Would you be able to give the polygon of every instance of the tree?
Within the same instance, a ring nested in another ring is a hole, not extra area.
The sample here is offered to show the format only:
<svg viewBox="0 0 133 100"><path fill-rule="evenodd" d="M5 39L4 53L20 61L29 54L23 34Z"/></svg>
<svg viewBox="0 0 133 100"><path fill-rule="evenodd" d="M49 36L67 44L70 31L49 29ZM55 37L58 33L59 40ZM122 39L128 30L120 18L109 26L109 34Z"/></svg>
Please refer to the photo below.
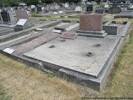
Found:
<svg viewBox="0 0 133 100"><path fill-rule="evenodd" d="M27 4L28 5L37 5L39 2L39 0L20 0L23 2Z"/></svg>

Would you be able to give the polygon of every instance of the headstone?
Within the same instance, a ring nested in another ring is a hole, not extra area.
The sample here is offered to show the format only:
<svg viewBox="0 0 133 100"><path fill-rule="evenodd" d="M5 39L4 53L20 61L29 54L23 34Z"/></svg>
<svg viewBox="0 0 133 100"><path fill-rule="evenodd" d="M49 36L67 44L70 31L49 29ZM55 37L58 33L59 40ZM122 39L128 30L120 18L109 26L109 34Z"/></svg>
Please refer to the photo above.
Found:
<svg viewBox="0 0 133 100"><path fill-rule="evenodd" d="M102 15L100 14L84 14L80 16L80 30L89 31L101 31L102 29Z"/></svg>
<svg viewBox="0 0 133 100"><path fill-rule="evenodd" d="M105 13L105 9L103 8L98 8L94 11L97 13L101 14Z"/></svg>
<svg viewBox="0 0 133 100"><path fill-rule="evenodd" d="M81 12L82 10L83 9L79 6L78 5L75 9L76 12Z"/></svg>
<svg viewBox="0 0 133 100"><path fill-rule="evenodd" d="M10 18L10 24L14 25L15 23L16 25L16 16L15 18L16 14L14 10L15 9L10 8L12 9L8 10L8 11Z"/></svg>
<svg viewBox="0 0 133 100"><path fill-rule="evenodd" d="M15 27L14 26L14 30L15 32L20 31L24 29L26 29L32 27L32 24L27 20L29 19L19 19Z"/></svg>
<svg viewBox="0 0 133 100"><path fill-rule="evenodd" d="M10 16L7 10L2 10L1 12L1 16L4 24L6 24L10 23Z"/></svg>
<svg viewBox="0 0 133 100"><path fill-rule="evenodd" d="M37 5L37 13L41 12L42 11L42 7L39 5Z"/></svg>
<svg viewBox="0 0 133 100"><path fill-rule="evenodd" d="M20 9L17 9L16 14L17 20L22 19L29 19L29 16L26 10L22 8L18 8Z"/></svg>
<svg viewBox="0 0 133 100"><path fill-rule="evenodd" d="M87 13L92 12L93 12L93 4L89 2L87 2L86 7L86 12L89 12Z"/></svg>
<svg viewBox="0 0 133 100"><path fill-rule="evenodd" d="M2 10L0 8L0 24L3 23L3 18L2 20L1 12Z"/></svg>
<svg viewBox="0 0 133 100"><path fill-rule="evenodd" d="M31 5L31 12L36 12L36 6L35 5Z"/></svg>
<svg viewBox="0 0 133 100"><path fill-rule="evenodd" d="M81 30L77 31L81 33L79 35L87 36L98 37L104 37L108 34L103 31L103 26L102 22L103 20L103 16L100 14L82 14L80 17L80 29Z"/></svg>
<svg viewBox="0 0 133 100"><path fill-rule="evenodd" d="M115 1L113 1L112 7L109 8L109 13L113 14L120 13L121 12L121 8L119 7L117 2Z"/></svg>

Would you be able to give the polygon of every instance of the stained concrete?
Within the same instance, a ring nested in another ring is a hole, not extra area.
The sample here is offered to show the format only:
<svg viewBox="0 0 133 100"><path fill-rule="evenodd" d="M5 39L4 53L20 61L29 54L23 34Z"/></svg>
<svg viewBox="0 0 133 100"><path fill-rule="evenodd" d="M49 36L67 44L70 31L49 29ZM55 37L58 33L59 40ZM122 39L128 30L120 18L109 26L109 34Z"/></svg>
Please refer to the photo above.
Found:
<svg viewBox="0 0 133 100"><path fill-rule="evenodd" d="M77 39L73 40L67 40L63 42L62 43L61 38L58 38L47 43L27 53L25 53L25 56L40 60L46 62L54 64L65 68L77 71L82 73L87 74L94 77L98 77L99 74L105 66L108 60L114 49L117 45L119 42L119 38L117 37L107 37L103 39L98 38L94 38L86 37L79 36ZM92 52L92 56L89 57L89 54L87 57L87 53L90 52ZM99 43L101 46L96 47ZM50 49L50 46L54 46L53 48L51 47Z"/></svg>

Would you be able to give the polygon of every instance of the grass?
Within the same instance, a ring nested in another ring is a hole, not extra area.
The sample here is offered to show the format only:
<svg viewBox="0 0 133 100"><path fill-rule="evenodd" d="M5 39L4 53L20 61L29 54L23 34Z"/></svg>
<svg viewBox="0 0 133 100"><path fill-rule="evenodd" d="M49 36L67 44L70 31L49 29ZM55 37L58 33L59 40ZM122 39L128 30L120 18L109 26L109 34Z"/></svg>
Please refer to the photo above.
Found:
<svg viewBox="0 0 133 100"><path fill-rule="evenodd" d="M7 94L3 87L0 85L0 100L11 100L11 97L7 95Z"/></svg>
<svg viewBox="0 0 133 100"><path fill-rule="evenodd" d="M109 81L109 82L106 89L103 93L102 95L106 96L110 96L125 97L133 97L133 30L130 35L129 41L128 42L125 46L121 53L121 55L120 55L118 60L114 67L114 69L111 75L111 81Z"/></svg>

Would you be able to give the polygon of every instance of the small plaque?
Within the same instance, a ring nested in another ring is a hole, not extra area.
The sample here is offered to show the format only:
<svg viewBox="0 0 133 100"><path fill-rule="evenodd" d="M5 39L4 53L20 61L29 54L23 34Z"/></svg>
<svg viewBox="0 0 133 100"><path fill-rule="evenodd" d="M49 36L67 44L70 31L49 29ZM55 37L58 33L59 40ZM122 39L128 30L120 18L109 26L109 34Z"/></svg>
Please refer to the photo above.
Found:
<svg viewBox="0 0 133 100"><path fill-rule="evenodd" d="M18 20L17 25L19 25L24 26L27 21L27 19L19 19L19 22Z"/></svg>
<svg viewBox="0 0 133 100"><path fill-rule="evenodd" d="M54 29L53 32L56 33L61 33L63 31Z"/></svg>
<svg viewBox="0 0 133 100"><path fill-rule="evenodd" d="M3 50L5 52L9 54L11 54L16 50L9 48L7 48Z"/></svg>

